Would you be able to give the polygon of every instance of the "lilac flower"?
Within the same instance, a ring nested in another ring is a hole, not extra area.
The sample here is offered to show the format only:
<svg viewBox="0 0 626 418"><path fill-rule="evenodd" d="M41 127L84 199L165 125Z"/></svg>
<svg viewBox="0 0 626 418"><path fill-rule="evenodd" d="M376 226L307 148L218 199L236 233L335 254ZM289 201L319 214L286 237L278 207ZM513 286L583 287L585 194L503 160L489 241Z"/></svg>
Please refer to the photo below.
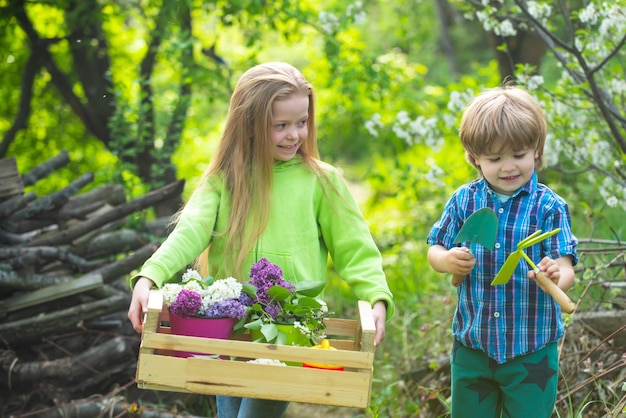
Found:
<svg viewBox="0 0 626 418"><path fill-rule="evenodd" d="M251 296L244 292L242 292L238 300L240 301L242 305L247 306L252 306L254 302L254 301Z"/></svg>
<svg viewBox="0 0 626 418"><path fill-rule="evenodd" d="M179 293L175 301L171 304L170 309L173 313L183 317L190 317L195 316L202 305L202 296L197 292L193 290L186 289L182 289Z"/></svg>
<svg viewBox="0 0 626 418"><path fill-rule="evenodd" d="M281 286L293 293L295 289L294 285L286 281L282 277L283 273L280 267L269 262L266 258L263 258L256 263L252 265L250 272L251 280L248 282L257 288L257 297L258 301L264 304L269 304L272 300L271 296L268 295L268 291L271 287L276 285Z"/></svg>
<svg viewBox="0 0 626 418"><path fill-rule="evenodd" d="M231 299L219 302L218 302L208 307L206 311L204 316L211 318L232 318L239 319L243 318L246 314L246 310L243 304L239 300Z"/></svg>

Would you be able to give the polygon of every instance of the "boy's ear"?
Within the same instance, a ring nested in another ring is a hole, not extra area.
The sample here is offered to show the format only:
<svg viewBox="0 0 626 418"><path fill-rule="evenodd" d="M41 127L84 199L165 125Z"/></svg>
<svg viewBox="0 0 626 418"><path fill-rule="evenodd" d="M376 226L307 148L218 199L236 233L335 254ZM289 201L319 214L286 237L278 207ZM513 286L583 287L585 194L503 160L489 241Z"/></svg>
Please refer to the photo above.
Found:
<svg viewBox="0 0 626 418"><path fill-rule="evenodd" d="M465 156L467 162L477 168L479 167L478 161L479 160L470 154L471 153L466 152Z"/></svg>

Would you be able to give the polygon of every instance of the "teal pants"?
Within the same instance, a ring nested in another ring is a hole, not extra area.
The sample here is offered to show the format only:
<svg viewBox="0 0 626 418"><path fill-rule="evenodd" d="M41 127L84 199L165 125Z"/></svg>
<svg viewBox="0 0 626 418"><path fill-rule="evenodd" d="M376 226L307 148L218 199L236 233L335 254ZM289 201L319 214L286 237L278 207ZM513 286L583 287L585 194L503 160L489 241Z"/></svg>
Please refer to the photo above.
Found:
<svg viewBox="0 0 626 418"><path fill-rule="evenodd" d="M555 405L558 379L558 348L555 342L536 352L515 358L503 364L499 364L480 350L468 348L455 340L451 356L451 418L550 418Z"/></svg>

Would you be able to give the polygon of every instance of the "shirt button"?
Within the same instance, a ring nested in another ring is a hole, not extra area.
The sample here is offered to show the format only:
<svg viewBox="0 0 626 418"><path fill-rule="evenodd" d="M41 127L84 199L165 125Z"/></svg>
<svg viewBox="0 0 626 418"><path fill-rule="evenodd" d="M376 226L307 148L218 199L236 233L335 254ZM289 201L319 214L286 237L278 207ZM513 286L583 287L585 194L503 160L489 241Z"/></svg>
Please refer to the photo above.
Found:
<svg viewBox="0 0 626 418"><path fill-rule="evenodd" d="M496 243L494 247L497 249L501 248L500 247L500 244L498 243Z"/></svg>
<svg viewBox="0 0 626 418"><path fill-rule="evenodd" d="M502 214L504 211L504 209L503 208L499 208L498 211L498 213Z"/></svg>
<svg viewBox="0 0 626 418"><path fill-rule="evenodd" d="M500 313L498 312L496 312L492 315L496 318L499 318L500 317Z"/></svg>

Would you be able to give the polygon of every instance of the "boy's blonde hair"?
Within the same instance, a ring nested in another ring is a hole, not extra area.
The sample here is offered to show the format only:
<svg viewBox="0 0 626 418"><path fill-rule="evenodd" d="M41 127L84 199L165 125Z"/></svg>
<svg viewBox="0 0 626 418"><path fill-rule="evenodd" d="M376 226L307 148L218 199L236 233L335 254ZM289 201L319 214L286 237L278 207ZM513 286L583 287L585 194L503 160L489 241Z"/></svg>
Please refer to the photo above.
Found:
<svg viewBox="0 0 626 418"><path fill-rule="evenodd" d="M231 211L227 229L225 233L227 238L224 270L235 277L239 277L243 263L267 224L270 210L270 193L274 163L270 133L273 116L272 109L274 102L288 99L295 94L309 96L307 128L308 134L299 148L298 153L312 170L320 176L319 154L315 124L315 99L313 87L296 68L287 63L271 62L252 67L241 76L232 95L225 127L216 152L201 179L196 191L210 178L217 176L224 179L231 201ZM207 275L207 250L196 259L196 267L203 275Z"/></svg>
<svg viewBox="0 0 626 418"><path fill-rule="evenodd" d="M510 83L506 83L501 87L492 89L481 93L469 102L462 117L459 132L461 142L465 150L467 161L480 170L476 163L477 156L498 153L507 148L515 151L530 147L538 154L535 163L535 169L540 170L543 166L543 155L545 140L547 132L547 124L543 110L537 101L527 91Z"/></svg>

